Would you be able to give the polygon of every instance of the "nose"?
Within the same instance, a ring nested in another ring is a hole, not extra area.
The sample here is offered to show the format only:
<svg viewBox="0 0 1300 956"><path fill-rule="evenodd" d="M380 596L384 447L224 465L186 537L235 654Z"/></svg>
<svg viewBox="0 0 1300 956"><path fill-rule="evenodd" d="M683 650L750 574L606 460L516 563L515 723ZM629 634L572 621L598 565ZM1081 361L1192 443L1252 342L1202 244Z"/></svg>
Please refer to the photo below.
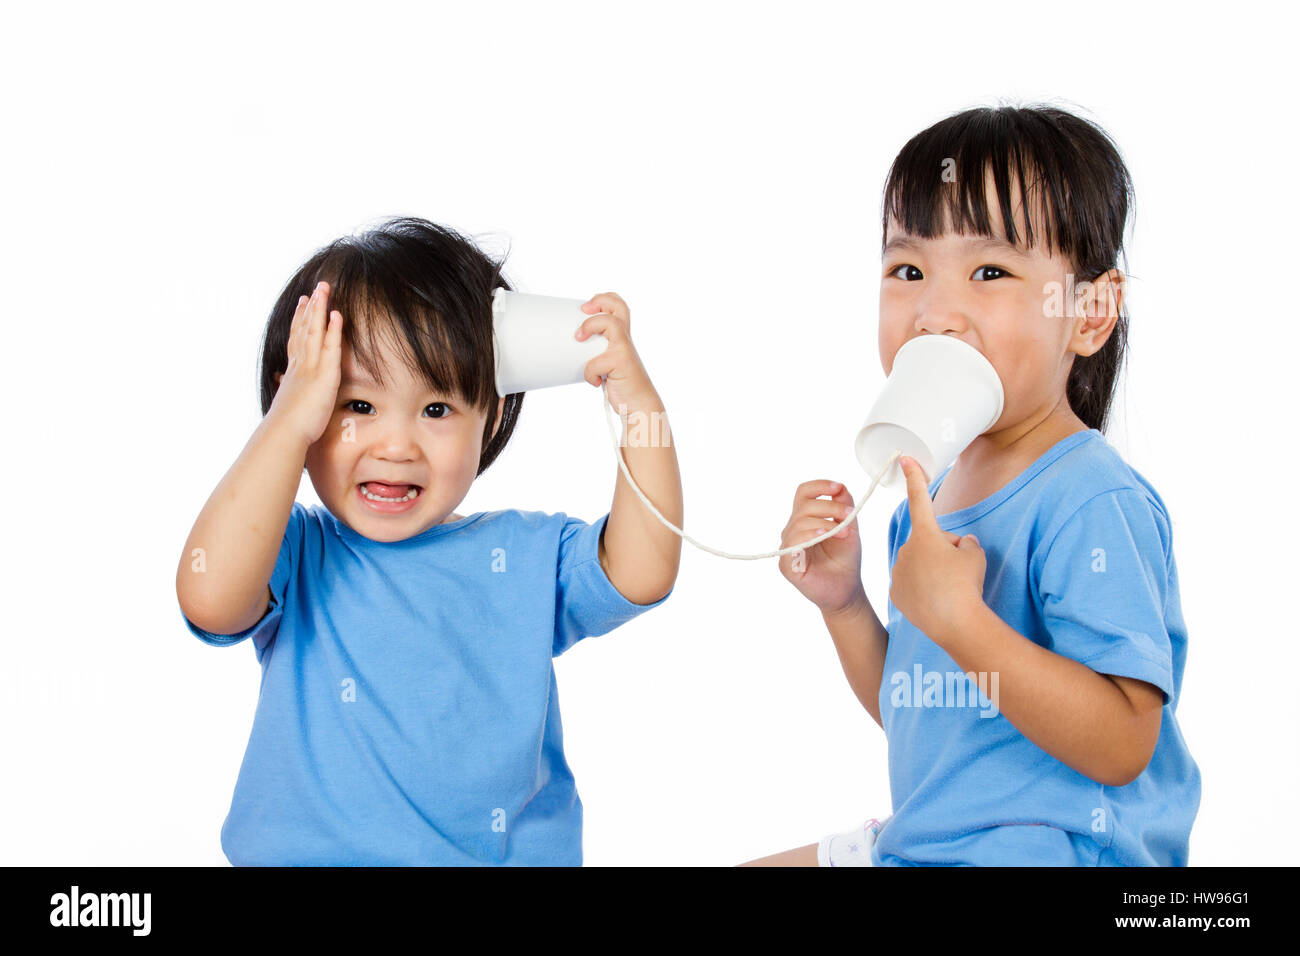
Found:
<svg viewBox="0 0 1300 956"><path fill-rule="evenodd" d="M917 304L917 311L914 323L914 330L918 333L943 334L951 332L960 335L969 329L969 319L957 288L938 280L932 281Z"/></svg>
<svg viewBox="0 0 1300 956"><path fill-rule="evenodd" d="M901 347L914 338L925 334L942 335L950 333L962 339L970 326L969 319L955 290L931 287L915 304L911 332L906 332L901 339L895 337L896 331L886 338L885 325L881 323L881 358L882 368L887 376L892 373L894 358Z"/></svg>
<svg viewBox="0 0 1300 956"><path fill-rule="evenodd" d="M951 308L925 309L917 317L914 328L917 333L939 334L954 333L959 336L967 330L969 326L968 319L962 311Z"/></svg>
<svg viewBox="0 0 1300 956"><path fill-rule="evenodd" d="M419 454L419 447L409 427L401 422L390 421L374 438L370 450L371 455L376 459L395 462L403 462L415 460Z"/></svg>

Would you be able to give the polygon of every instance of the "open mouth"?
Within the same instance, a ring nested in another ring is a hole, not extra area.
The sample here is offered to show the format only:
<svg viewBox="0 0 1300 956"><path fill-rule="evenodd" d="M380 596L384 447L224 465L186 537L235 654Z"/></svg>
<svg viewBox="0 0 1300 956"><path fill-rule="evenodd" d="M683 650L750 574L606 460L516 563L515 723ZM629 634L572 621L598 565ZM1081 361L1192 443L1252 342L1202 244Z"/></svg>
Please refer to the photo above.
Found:
<svg viewBox="0 0 1300 956"><path fill-rule="evenodd" d="M362 483L359 487L363 495L369 500L381 502L398 502L414 500L422 491L421 486L410 484L390 484L371 481Z"/></svg>
<svg viewBox="0 0 1300 956"><path fill-rule="evenodd" d="M389 483L369 481L357 485L358 500L370 511L386 514L399 513L413 508L416 501L422 494L423 489L420 485Z"/></svg>

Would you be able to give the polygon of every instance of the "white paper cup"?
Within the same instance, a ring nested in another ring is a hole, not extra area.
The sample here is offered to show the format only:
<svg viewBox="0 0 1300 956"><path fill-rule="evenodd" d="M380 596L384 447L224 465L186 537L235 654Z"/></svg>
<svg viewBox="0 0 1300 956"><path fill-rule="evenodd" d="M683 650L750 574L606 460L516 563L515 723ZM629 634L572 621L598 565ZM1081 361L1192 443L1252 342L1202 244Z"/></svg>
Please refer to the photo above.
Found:
<svg viewBox="0 0 1300 956"><path fill-rule="evenodd" d="M493 293L493 319L497 393L501 396L535 389L582 382L587 362L606 349L608 342L604 336L596 334L580 342L573 336L589 315L580 308L585 300L526 294L498 288Z"/></svg>
<svg viewBox="0 0 1300 956"><path fill-rule="evenodd" d="M994 368L978 350L949 335L923 334L907 342L897 353L890 375L856 439L855 450L859 462L870 476L877 475L897 449L918 461L930 481L951 464L973 440L997 422L1003 410L1004 391ZM906 484L901 468L895 461L880 483L891 487Z"/></svg>

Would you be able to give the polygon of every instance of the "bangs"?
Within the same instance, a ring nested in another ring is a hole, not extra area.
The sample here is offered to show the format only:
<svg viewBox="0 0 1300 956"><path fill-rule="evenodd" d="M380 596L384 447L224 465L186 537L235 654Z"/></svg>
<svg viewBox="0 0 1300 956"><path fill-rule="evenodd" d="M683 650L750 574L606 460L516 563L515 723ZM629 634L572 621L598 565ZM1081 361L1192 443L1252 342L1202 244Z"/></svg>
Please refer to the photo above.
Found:
<svg viewBox="0 0 1300 956"><path fill-rule="evenodd" d="M316 268L316 278L330 282L330 309L338 309L344 317L343 336L358 364L381 386L386 384L380 342L392 349L410 372L433 392L457 397L477 408L493 408L497 401L491 325L491 294L500 277L485 275L483 269L462 269L458 264L420 255L420 248L394 241L389 233L375 232L338 241Z"/></svg>
<svg viewBox="0 0 1300 956"><path fill-rule="evenodd" d="M359 235L344 236L319 249L284 286L270 314L263 336L259 374L261 413L267 416L278 391L277 377L287 369L289 335L300 294L309 294L322 279L330 284L329 307L343 315L342 338L360 368L378 385L386 387L385 346L429 390L486 412L477 475L491 465L509 442L522 408L524 393L496 395L492 297L495 288L512 289L501 274L505 259L496 260L456 230L410 215L391 219Z"/></svg>
<svg viewBox="0 0 1300 956"><path fill-rule="evenodd" d="M999 239L1028 248L1043 246L1047 253L1067 256L1075 271L1090 278L1114 266L1114 251L1119 248L1132 190L1123 165L1104 131L1085 120L1059 110L1003 107L968 110L943 120L913 137L895 158L887 178L882 201L882 254L891 217L907 232L922 238L937 238L950 231ZM995 235L994 207L1000 212L1003 235Z"/></svg>
<svg viewBox="0 0 1300 956"><path fill-rule="evenodd" d="M455 395L478 406L485 403L475 400L480 376L472 349L457 349L454 325L443 321L440 313L415 290L390 282L373 282L368 287L350 263L331 281L330 307L338 309L344 317L343 339L352 350L356 362L381 386L387 385L381 352L383 344L399 356L404 366L431 391L446 395Z"/></svg>

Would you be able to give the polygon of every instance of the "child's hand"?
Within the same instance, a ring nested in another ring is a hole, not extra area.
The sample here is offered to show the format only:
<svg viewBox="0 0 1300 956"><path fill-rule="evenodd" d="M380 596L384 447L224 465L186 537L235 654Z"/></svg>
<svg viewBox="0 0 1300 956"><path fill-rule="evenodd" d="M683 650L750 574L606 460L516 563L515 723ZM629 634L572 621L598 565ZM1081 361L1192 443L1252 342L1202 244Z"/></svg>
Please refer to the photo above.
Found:
<svg viewBox="0 0 1300 956"><path fill-rule="evenodd" d="M892 572L890 599L898 610L937 644L942 636L961 627L969 617L971 608L981 603L987 561L975 535L960 536L940 529L928 491L924 472L914 459L902 455L900 463L907 481L909 514L912 526L907 542L899 549Z"/></svg>
<svg viewBox="0 0 1300 956"><path fill-rule="evenodd" d="M812 547L782 556L779 561L780 571L802 594L826 613L835 613L866 599L861 579L861 543L856 519L833 536ZM850 494L842 484L825 480L812 480L797 486L791 518L782 533L781 548L791 547L818 537L842 521L853 509L854 503Z"/></svg>
<svg viewBox="0 0 1300 956"><path fill-rule="evenodd" d="M588 362L585 368L585 379L594 386L606 385L606 397L616 412L622 406L630 410L640 410L657 401L658 396L630 338L630 311L626 303L615 292L595 295L581 306L584 311L595 314L583 322L575 334L576 340L583 341L594 334L602 334L609 344L605 351Z"/></svg>
<svg viewBox="0 0 1300 956"><path fill-rule="evenodd" d="M309 446L320 438L331 419L341 380L342 315L337 311L332 312L326 329L326 303L329 290L328 283L321 281L310 297L301 297L292 321L287 349L288 357L287 369L278 379L278 389L268 412L299 432Z"/></svg>

